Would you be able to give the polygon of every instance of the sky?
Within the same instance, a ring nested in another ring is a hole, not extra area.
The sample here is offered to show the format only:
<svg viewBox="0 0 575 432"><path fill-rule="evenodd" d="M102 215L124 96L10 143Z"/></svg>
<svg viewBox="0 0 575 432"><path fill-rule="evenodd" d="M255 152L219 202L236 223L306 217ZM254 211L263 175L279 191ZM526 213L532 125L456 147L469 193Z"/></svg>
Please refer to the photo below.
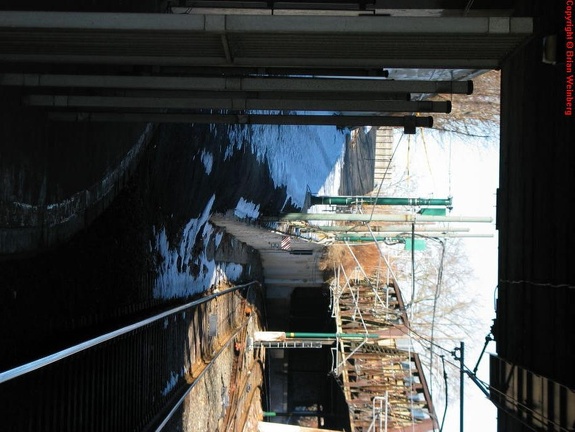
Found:
<svg viewBox="0 0 575 432"><path fill-rule="evenodd" d="M395 135L396 153L394 157L398 174L407 169L418 178L418 196L441 198L453 196L453 216L488 216L493 218L493 223L467 224L472 232L494 235L490 238L465 238L463 242L475 277L469 281L467 289L471 296L478 297L477 306L482 323L474 336L475 341L466 340L466 364L470 369L474 368L495 315L494 308L494 294L497 283L497 256L498 252L497 233L495 229L496 192L499 180L499 137L496 131L487 139L471 139L447 135L434 130L420 129L416 135L407 136L398 131ZM464 430L468 432L496 431L496 409L470 379L465 379L465 401ZM459 400L449 402L444 428L444 432L459 432ZM488 357L487 353L483 358L477 374L480 379L489 382ZM443 414L443 404L436 406L437 415ZM487 352L495 352L494 341L487 348ZM450 376L449 381L457 381L459 376ZM457 343L444 348L453 349ZM469 348L474 343L475 349Z"/></svg>
<svg viewBox="0 0 575 432"><path fill-rule="evenodd" d="M481 322L473 341L467 340L466 365L473 370L494 317L494 291L497 284L497 234L495 230L495 209L499 167L499 132L494 130L488 139L472 139L449 136L430 129L419 129L416 135L408 136L403 134L401 129L395 129L395 140L398 150L394 158L397 172L409 166L411 173L418 178L418 197L453 198L453 215L492 217L494 223L470 224L471 232L494 235L490 238L465 238L464 243L475 276L469 283L467 288L471 294L479 299L477 306ZM329 194L337 191L345 137L333 128L318 127L302 136L302 128L293 127L267 132L268 139L253 142L260 154L273 155L272 174L277 183L287 185L288 192L296 203L301 203L303 184L314 192ZM465 380L465 401L464 427L467 432L496 431L496 410L470 379ZM449 402L443 432L459 432L459 400ZM484 381L489 379L488 358L485 354L478 370L478 377ZM277 139L286 144L293 140L294 145L270 146ZM310 159L309 155L315 151L322 157ZM266 131L262 128L256 136L265 137ZM437 409L438 414L444 413L441 404ZM494 346L492 341L487 350L493 352ZM457 380L459 376L451 376L449 380ZM336 160L328 174L329 165ZM308 168L313 161L313 169ZM409 161L407 154L409 146Z"/></svg>

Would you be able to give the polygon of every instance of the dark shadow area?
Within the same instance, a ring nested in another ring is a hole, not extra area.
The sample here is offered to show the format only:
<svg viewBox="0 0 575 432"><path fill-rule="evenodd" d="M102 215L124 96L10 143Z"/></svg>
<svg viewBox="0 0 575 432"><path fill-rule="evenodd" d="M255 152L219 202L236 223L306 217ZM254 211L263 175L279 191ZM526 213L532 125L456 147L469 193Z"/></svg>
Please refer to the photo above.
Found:
<svg viewBox="0 0 575 432"><path fill-rule="evenodd" d="M505 398L497 391L510 392L510 400L525 401L525 406L517 407L512 402L510 412L500 409L498 413L498 431L530 431L529 424L536 418L529 410L536 409L536 415L543 415L545 427L561 424L570 430L574 424L566 424L568 416L567 392L559 389L559 383L572 389L575 385L575 375L572 367L565 367L575 363L575 319L572 312L575 305L575 271L572 248L575 235L567 210L575 204L573 189L575 182L575 118L565 114L573 72L564 64L550 65L542 62L544 37L566 31L568 2L519 2L515 4L515 15L536 17L534 37L503 64L501 90L501 150L500 187L498 192L497 225L499 232L499 281L497 293L497 317L493 331L497 344L497 355L510 364L514 373L492 369L491 385L495 387L493 399L500 402ZM548 389L539 401L536 380L543 378ZM569 48L565 45L556 47L564 55ZM509 383L518 379L516 390Z"/></svg>
<svg viewBox="0 0 575 432"><path fill-rule="evenodd" d="M320 349L300 349L296 348L286 350L289 364L288 371L288 415L290 423L308 427L327 428L335 430L350 430L348 408L344 398L342 389L330 374L333 363L331 348L335 344L329 344ZM329 290L318 288L299 288L294 290L291 300L289 330L295 332L324 333L336 333L335 321L331 317L329 306Z"/></svg>

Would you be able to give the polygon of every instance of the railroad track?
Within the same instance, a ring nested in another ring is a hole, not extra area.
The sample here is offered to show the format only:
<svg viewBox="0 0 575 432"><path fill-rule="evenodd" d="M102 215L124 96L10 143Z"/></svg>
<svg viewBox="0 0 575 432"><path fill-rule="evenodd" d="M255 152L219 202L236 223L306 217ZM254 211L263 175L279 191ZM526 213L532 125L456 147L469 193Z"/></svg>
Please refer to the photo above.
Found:
<svg viewBox="0 0 575 432"><path fill-rule="evenodd" d="M246 304L254 301L259 290L254 289L260 284L254 282L234 287L148 318L30 363L0 373L0 431L47 431L70 432L174 430L178 428L185 397L210 369L222 352L229 349L246 328L253 315L246 312Z"/></svg>

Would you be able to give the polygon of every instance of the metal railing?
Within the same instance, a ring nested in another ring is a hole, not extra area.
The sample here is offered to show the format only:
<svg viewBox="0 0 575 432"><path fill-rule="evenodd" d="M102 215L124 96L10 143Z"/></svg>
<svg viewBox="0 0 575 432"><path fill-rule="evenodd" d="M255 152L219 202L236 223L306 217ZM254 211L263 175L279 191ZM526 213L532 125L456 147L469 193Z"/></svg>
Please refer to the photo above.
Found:
<svg viewBox="0 0 575 432"><path fill-rule="evenodd" d="M215 298L260 283L255 281L247 284L240 285L218 292L169 310L151 317L102 335L36 360L8 370L0 373L0 384L44 367L91 348L139 329L172 315L209 301Z"/></svg>

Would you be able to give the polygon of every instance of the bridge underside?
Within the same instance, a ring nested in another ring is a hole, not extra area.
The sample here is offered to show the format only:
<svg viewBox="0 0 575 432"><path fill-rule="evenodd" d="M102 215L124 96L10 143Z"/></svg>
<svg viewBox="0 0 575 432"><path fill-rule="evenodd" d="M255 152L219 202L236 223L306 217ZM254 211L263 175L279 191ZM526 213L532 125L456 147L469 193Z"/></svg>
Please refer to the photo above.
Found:
<svg viewBox="0 0 575 432"><path fill-rule="evenodd" d="M410 67L427 68L498 68L503 60L532 32L532 18L504 17L428 17L368 16L317 16L182 14L168 14L53 12L9 12L0 12L0 62L15 62L174 66L188 66L314 68L334 69L351 68L373 69Z"/></svg>
<svg viewBox="0 0 575 432"><path fill-rule="evenodd" d="M416 127L431 127L431 118L414 119L402 114L450 112L450 103L423 101L421 95L433 93L412 82L395 85L396 75L385 81L390 69L426 68L448 70L448 80L458 80L480 70L495 68L532 34L532 18L501 16L391 16L354 14L347 16L309 14L305 15L260 14L256 9L242 13L216 8L207 13L137 13L0 11L0 60L6 74L0 78L0 85L22 88L22 104L44 109L52 120L86 121L205 122L403 126L407 133L413 133ZM442 92L460 93L462 89L450 88ZM264 117L261 112L276 112L274 117Z"/></svg>

